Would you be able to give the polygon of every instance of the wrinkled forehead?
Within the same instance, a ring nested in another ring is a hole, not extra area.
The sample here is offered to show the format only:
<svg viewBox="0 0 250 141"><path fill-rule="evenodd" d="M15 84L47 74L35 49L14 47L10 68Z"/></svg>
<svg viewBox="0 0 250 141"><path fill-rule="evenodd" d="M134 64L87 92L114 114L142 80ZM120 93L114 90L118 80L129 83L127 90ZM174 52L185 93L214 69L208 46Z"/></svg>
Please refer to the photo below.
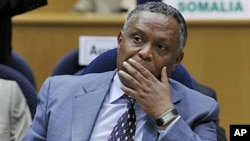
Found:
<svg viewBox="0 0 250 141"><path fill-rule="evenodd" d="M131 21L129 28L128 28L130 31L135 29L146 30L151 30L151 32L157 31L158 32L164 34L168 34L172 33L174 35L179 36L179 31L178 24L175 19L171 16L169 16L159 13L154 13L146 11L143 11L135 15Z"/></svg>
<svg viewBox="0 0 250 141"><path fill-rule="evenodd" d="M135 18L138 22L142 22L150 24L151 23L155 25L155 26L159 26L165 28L169 26L171 25L169 24L172 24L178 28L178 24L172 16L168 16L160 13L156 13L145 11L139 13L138 14Z"/></svg>

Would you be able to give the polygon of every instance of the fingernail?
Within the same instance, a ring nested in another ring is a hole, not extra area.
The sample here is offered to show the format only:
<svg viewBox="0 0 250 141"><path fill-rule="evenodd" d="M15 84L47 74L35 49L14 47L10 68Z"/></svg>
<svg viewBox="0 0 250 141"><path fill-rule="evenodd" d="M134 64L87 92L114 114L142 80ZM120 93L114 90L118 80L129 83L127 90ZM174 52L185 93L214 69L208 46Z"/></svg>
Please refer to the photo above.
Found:
<svg viewBox="0 0 250 141"><path fill-rule="evenodd" d="M167 66L164 66L164 69L167 70Z"/></svg>
<svg viewBox="0 0 250 141"><path fill-rule="evenodd" d="M129 58L128 61L131 62L135 62L135 60L131 58Z"/></svg>
<svg viewBox="0 0 250 141"><path fill-rule="evenodd" d="M123 62L123 66L125 66L129 64L127 63L129 62L125 61Z"/></svg>

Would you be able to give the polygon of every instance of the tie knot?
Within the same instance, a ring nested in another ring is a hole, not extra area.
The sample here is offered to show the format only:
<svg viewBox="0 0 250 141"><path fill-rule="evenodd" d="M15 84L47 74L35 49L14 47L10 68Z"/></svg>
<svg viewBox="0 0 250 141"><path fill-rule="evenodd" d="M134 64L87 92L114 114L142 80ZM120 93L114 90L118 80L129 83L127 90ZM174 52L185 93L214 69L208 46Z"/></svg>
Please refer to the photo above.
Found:
<svg viewBox="0 0 250 141"><path fill-rule="evenodd" d="M134 104L135 100L136 99L134 99L130 96L126 94L125 95L124 93L123 98L128 99L130 103Z"/></svg>

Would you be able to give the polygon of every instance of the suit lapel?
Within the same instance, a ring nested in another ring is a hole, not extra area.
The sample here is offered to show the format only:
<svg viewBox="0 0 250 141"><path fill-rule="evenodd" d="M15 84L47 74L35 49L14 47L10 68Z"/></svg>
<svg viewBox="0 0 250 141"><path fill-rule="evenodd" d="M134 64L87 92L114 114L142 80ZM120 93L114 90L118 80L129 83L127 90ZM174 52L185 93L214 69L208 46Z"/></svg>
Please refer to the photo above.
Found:
<svg viewBox="0 0 250 141"><path fill-rule="evenodd" d="M72 140L77 141L82 141L89 140L90 136L92 131L97 117L100 109L101 107L107 91L107 89L99 89L99 90L79 96L75 97L74 101L73 118L73 125L72 136Z"/></svg>
<svg viewBox="0 0 250 141"><path fill-rule="evenodd" d="M73 127L72 128L72 140L77 141L85 141L89 140L99 112L101 108L106 95L110 87L111 82L114 74L114 71L113 73L109 73L108 75L103 77L99 75L99 79L91 83L85 84L83 88L83 94L75 97L74 100L72 123Z"/></svg>

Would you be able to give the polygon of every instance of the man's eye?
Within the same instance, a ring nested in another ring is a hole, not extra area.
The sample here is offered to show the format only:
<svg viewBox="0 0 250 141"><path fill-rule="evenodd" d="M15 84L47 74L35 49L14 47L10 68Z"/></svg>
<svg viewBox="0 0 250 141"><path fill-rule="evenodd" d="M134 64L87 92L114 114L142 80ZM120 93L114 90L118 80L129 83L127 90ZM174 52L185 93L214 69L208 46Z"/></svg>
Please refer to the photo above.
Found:
<svg viewBox="0 0 250 141"><path fill-rule="evenodd" d="M156 51L159 52L157 53L161 55L165 55L169 52L169 48L165 45L160 44L156 46Z"/></svg>
<svg viewBox="0 0 250 141"><path fill-rule="evenodd" d="M141 42L141 37L139 36L134 36L134 41L137 42Z"/></svg>
<svg viewBox="0 0 250 141"><path fill-rule="evenodd" d="M157 48L161 50L167 50L167 47L164 45L158 45Z"/></svg>

